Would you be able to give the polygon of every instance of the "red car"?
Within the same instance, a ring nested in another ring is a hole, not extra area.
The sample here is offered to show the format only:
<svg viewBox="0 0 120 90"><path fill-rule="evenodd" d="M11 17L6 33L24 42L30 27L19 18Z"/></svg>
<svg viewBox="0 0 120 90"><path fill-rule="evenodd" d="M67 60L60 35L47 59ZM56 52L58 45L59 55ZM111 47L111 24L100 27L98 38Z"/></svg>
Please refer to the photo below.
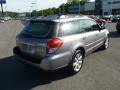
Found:
<svg viewBox="0 0 120 90"><path fill-rule="evenodd" d="M104 19L101 19L97 17L93 16L89 17L93 19L98 23L98 24L104 26L106 22Z"/></svg>

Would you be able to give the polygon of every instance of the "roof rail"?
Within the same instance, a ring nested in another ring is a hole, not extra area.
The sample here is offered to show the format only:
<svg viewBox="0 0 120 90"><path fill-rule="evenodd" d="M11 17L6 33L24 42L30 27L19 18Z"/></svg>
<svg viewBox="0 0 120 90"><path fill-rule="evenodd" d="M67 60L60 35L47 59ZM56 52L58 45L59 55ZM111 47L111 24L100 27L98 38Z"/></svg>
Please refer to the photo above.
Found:
<svg viewBox="0 0 120 90"><path fill-rule="evenodd" d="M57 14L59 15L54 15L44 16L38 19L46 19L44 20L49 19L62 19L71 18L75 18L86 17L83 15L79 15L73 14L61 15Z"/></svg>
<svg viewBox="0 0 120 90"><path fill-rule="evenodd" d="M59 19L60 18L76 18L83 17L83 15L72 14L69 14L65 15L60 15Z"/></svg>

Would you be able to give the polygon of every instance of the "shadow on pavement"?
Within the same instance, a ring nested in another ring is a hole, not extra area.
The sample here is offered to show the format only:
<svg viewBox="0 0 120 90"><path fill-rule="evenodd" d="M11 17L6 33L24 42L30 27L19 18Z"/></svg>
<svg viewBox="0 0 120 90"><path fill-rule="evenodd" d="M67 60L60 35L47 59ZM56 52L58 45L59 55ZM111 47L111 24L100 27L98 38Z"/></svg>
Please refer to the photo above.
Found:
<svg viewBox="0 0 120 90"><path fill-rule="evenodd" d="M110 32L110 38L119 38L120 37L120 33L117 32L117 31L114 31Z"/></svg>
<svg viewBox="0 0 120 90"><path fill-rule="evenodd" d="M16 61L13 56L8 57L3 59L0 59L0 90L28 90L33 88L37 86L48 84L52 83L52 81L54 81L70 77L71 76L72 76L71 74L66 71L68 70L60 70L52 72L44 72L40 70L30 67L24 65L19 62Z"/></svg>

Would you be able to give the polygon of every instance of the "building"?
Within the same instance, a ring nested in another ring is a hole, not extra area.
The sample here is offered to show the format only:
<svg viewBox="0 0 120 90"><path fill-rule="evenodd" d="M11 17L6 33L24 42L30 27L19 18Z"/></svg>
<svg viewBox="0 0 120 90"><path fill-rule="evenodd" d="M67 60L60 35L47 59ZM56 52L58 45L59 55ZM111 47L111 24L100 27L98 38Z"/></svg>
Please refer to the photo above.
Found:
<svg viewBox="0 0 120 90"><path fill-rule="evenodd" d="M102 6L102 11L103 9L102 14L105 15L118 15L119 14L120 16L120 0L101 0L103 1Z"/></svg>
<svg viewBox="0 0 120 90"><path fill-rule="evenodd" d="M94 2L89 2L83 5L79 6L69 7L69 8L68 12L71 13L79 13L79 12L83 14L88 14L86 15L90 14L89 15L93 14L98 15L120 15L120 0L97 0Z"/></svg>
<svg viewBox="0 0 120 90"><path fill-rule="evenodd" d="M95 0L94 7L95 5L94 9L95 11L95 15L102 15L102 8L103 0Z"/></svg>

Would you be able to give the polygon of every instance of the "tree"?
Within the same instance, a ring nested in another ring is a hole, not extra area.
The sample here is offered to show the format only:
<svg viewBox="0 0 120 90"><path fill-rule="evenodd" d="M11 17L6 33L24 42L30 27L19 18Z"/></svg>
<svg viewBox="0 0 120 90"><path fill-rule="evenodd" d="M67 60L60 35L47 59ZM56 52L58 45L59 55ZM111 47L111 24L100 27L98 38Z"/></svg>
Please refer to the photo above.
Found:
<svg viewBox="0 0 120 90"><path fill-rule="evenodd" d="M90 1L91 0L82 0L80 1L82 5L83 4L84 4Z"/></svg>
<svg viewBox="0 0 120 90"><path fill-rule="evenodd" d="M44 15L45 16L57 14L61 14L59 13L63 14L67 14L68 12L69 7L79 5L79 4L82 5L89 1L90 0L74 0L70 3L66 3L61 5L57 8L50 8L38 11L37 10L37 15L40 16ZM36 16L36 11L35 10L30 14L34 17Z"/></svg>
<svg viewBox="0 0 120 90"><path fill-rule="evenodd" d="M15 12L7 12L7 15L13 18L16 17L18 17L19 14Z"/></svg>
<svg viewBox="0 0 120 90"><path fill-rule="evenodd" d="M73 0L71 3L73 6L81 4L79 5L82 5L90 1L91 0Z"/></svg>

